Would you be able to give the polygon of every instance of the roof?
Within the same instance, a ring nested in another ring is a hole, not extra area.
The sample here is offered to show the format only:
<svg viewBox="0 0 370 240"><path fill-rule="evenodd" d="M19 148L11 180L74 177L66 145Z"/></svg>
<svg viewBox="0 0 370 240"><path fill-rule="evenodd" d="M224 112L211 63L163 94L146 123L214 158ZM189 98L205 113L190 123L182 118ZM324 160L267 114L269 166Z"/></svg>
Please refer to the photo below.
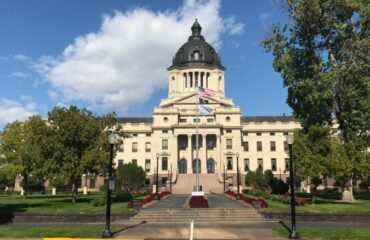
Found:
<svg viewBox="0 0 370 240"><path fill-rule="evenodd" d="M192 33L187 42L181 46L175 55L172 64L168 69L169 70L176 68L191 67L196 67L219 68L223 70L226 68L221 65L221 61L219 56L211 45L205 41L205 38L201 34L202 28L196 19L192 27L191 26Z"/></svg>
<svg viewBox="0 0 370 240"><path fill-rule="evenodd" d="M241 122L278 122L276 121L284 122L288 122L292 121L299 122L299 119L298 119L293 116L242 116L241 118Z"/></svg>

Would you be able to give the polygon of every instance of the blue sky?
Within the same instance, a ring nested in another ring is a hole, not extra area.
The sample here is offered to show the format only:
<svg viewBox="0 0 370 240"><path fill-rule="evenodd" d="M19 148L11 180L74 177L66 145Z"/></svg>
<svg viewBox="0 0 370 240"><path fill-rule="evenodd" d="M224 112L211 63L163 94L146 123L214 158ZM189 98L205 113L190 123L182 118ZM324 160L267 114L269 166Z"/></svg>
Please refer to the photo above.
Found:
<svg viewBox="0 0 370 240"><path fill-rule="evenodd" d="M182 1L164 0L67 0L63 1L29 0L2 0L0 6L0 130L8 121L21 120L32 114L46 115L55 105L64 106L75 105L88 108L99 114L115 111L118 116L150 116L154 107L167 95L167 69L176 51L187 39L190 34L190 28L196 17L203 28L202 32L208 42L215 46L226 69L226 96L233 99L235 104L241 107L242 113L247 116L292 114L286 103L286 94L281 77L272 69L272 55L265 53L260 44L261 40L267 36L272 23L283 22L285 18L275 0L248 1L242 0L186 0Z"/></svg>

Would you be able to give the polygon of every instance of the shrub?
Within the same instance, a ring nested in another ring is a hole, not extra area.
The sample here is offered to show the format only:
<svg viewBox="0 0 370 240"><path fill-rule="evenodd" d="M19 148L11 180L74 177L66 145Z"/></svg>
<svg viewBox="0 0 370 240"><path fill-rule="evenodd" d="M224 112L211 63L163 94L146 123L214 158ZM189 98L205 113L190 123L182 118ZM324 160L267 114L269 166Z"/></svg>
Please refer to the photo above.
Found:
<svg viewBox="0 0 370 240"><path fill-rule="evenodd" d="M132 195L130 193L126 192L122 192L124 191L117 193L115 196L114 201L117 202L127 202L132 200Z"/></svg>
<svg viewBox="0 0 370 240"><path fill-rule="evenodd" d="M91 202L92 206L96 207L101 206L105 206L106 204L106 198L104 197L98 197L100 198L93 199Z"/></svg>

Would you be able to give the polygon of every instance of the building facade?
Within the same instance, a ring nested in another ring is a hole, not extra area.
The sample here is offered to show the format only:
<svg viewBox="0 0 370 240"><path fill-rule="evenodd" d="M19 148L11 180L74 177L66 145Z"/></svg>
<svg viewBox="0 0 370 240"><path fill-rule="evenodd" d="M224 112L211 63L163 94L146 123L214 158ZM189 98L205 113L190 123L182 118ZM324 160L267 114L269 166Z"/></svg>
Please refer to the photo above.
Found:
<svg viewBox="0 0 370 240"><path fill-rule="evenodd" d="M125 139L114 160L116 165L132 162L142 167L147 172L147 185L155 185L155 177L158 169L160 187L170 183L176 191L176 186L184 186L177 192L191 190L197 162L199 162L199 172L202 177L199 183L206 189L211 190L209 185L223 184L224 180L229 187L236 186L237 167L239 165L240 183L244 185L244 176L248 171L260 168L264 171L269 169L279 177L285 178L288 173L288 151L284 136L300 127L299 121L289 116L248 117L242 115L239 107L234 104L232 100L225 95L225 67L222 66L220 58L213 47L207 43L201 33L202 28L196 20L191 29L191 34L187 42L180 47L173 59L172 64L168 69L168 96L160 102L158 107L154 109L152 117L144 118L118 118L119 122L130 137ZM209 89L215 93L211 96L206 96L199 100L198 91L199 87ZM199 112L199 104L206 106L209 111L204 114ZM221 188L213 187L215 192ZM196 145L198 135L198 150Z"/></svg>

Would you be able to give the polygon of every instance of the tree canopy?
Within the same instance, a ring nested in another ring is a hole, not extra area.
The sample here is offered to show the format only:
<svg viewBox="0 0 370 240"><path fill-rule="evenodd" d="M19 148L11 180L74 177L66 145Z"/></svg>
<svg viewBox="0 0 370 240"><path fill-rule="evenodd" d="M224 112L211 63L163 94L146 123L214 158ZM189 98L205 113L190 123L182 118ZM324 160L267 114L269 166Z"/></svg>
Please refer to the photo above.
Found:
<svg viewBox="0 0 370 240"><path fill-rule="evenodd" d="M283 76L284 86L288 88L288 97L287 102L294 111L294 115L301 120L305 133L312 125L325 125L337 123L341 138L345 145L345 150L360 152L364 152L370 141L369 133L370 127L370 66L369 62L370 50L369 28L370 24L370 5L367 0L283 0L282 5L288 17L288 21L285 25L280 24L272 25L273 34L262 42L266 51L274 55L273 68ZM344 176L347 191L351 189L354 169L358 166L356 159L351 158L349 169L351 173ZM347 151L346 156L353 157Z"/></svg>

